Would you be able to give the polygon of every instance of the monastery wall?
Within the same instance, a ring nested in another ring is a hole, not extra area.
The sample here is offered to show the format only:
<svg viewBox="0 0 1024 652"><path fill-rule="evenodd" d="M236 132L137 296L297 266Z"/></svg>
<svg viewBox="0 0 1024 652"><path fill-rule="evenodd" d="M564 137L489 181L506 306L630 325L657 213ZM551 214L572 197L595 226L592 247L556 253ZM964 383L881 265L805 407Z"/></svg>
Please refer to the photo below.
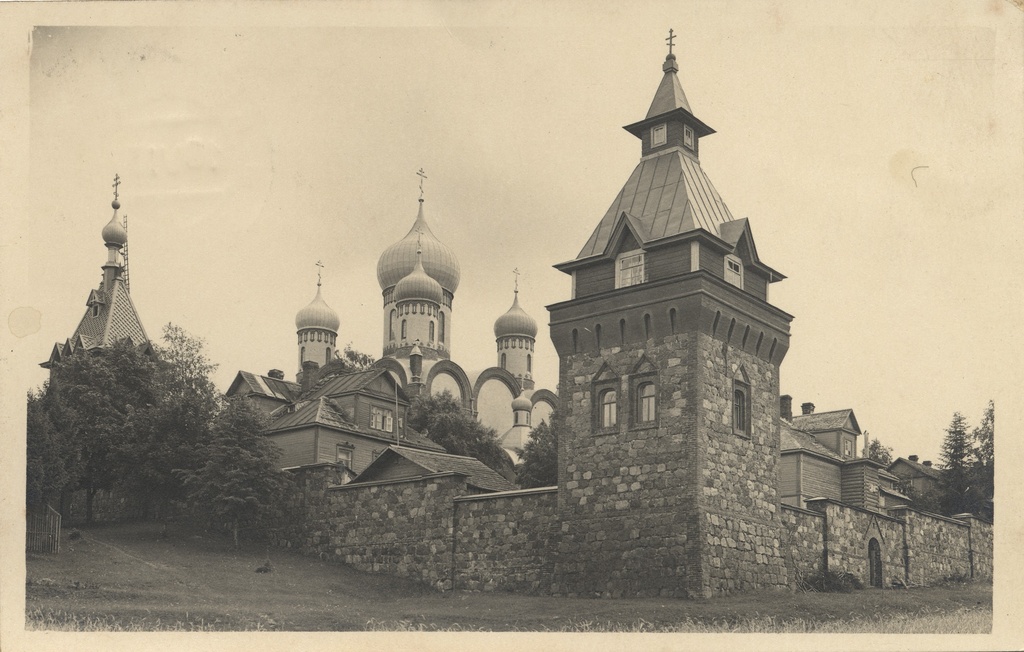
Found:
<svg viewBox="0 0 1024 652"><path fill-rule="evenodd" d="M904 524L898 519L828 499L813 499L808 501L808 509L822 513L825 519L825 530L824 543L827 556L826 567L831 571L852 573L867 586L870 582L869 543L873 538L878 542L882 566L882 587L890 587L894 580L905 580L903 533Z"/></svg>
<svg viewBox="0 0 1024 652"><path fill-rule="evenodd" d="M933 583L948 577L969 577L971 573L971 527L965 522L923 512L907 507L899 507L888 512L904 521L906 530L907 558L907 579L914 584L924 585ZM991 559L991 538L986 549L979 547L980 557ZM980 545L985 536L978 536Z"/></svg>
<svg viewBox="0 0 1024 652"><path fill-rule="evenodd" d="M462 590L502 590L530 594L550 594L554 568L554 552L560 527L557 512L557 488L550 488L460 497L454 499L454 567L458 570L453 587Z"/></svg>
<svg viewBox="0 0 1024 652"><path fill-rule="evenodd" d="M821 571L824 560L824 538L825 516L820 513L782 504L780 511L780 518L784 526L783 533L783 546L786 556L786 564L790 585L795 587L798 580Z"/></svg>

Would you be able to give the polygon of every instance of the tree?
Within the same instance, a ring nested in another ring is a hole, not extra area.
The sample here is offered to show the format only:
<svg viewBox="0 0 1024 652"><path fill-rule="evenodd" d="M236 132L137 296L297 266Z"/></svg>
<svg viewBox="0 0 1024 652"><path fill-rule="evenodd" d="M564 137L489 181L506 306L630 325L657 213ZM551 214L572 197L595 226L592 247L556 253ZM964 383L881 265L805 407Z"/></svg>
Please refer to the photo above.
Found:
<svg viewBox="0 0 1024 652"><path fill-rule="evenodd" d="M41 390L28 392L27 403L27 413L26 454L27 458L26 479L26 504L33 505L50 503L59 497L66 487L73 482L76 456L70 442L52 422L47 397L49 386L45 385Z"/></svg>
<svg viewBox="0 0 1024 652"><path fill-rule="evenodd" d="M521 461L520 465L516 468L517 482L523 488L550 486L557 484L558 441L559 433L564 426L564 422L559 411L555 410L550 415L551 425L543 421L531 431L530 438L522 450L518 451Z"/></svg>
<svg viewBox="0 0 1024 652"><path fill-rule="evenodd" d="M367 369L373 365L375 361L372 355L366 354L353 349L349 342L341 353L336 359L344 361L346 370L359 371Z"/></svg>
<svg viewBox="0 0 1024 652"><path fill-rule="evenodd" d="M166 514L166 506L172 501L185 499L185 492L180 480L172 471L181 468L194 468L198 466L200 449L209 442L211 425L221 406L221 398L210 377L217 366L206 357L203 340L192 336L183 329L168 323L163 330L163 344L156 347L158 357L155 378L158 399L145 424L141 424L130 453L132 460L122 480L125 486L140 498L148 517L155 512Z"/></svg>
<svg viewBox="0 0 1024 652"><path fill-rule="evenodd" d="M157 398L154 380L155 366L152 360L129 342L121 342L109 347L82 352L55 363L51 369L51 379L45 390L42 402L55 435L51 439L62 442L61 446L45 446L46 430L40 430L41 421L35 417L27 435L33 438L35 449L65 456L65 492L80 488L86 490L86 522L93 520L93 500L97 490L113 488L135 457L131 451L137 442L137 432L146 427ZM29 458L28 476L36 477L55 464L53 459L42 460Z"/></svg>
<svg viewBox="0 0 1024 652"><path fill-rule="evenodd" d="M946 436L942 444L941 453L944 469L941 477L942 497L942 512L947 515L971 511L975 504L972 480L972 470L973 452L967 430L968 426L967 421L960 412L956 412L946 432Z"/></svg>
<svg viewBox="0 0 1024 652"><path fill-rule="evenodd" d="M493 429L485 427L463 410L461 405L448 390L433 396L421 395L412 402L409 418L409 425L446 449L449 453L477 458L492 469L509 478L514 477L514 470L509 456L501 447L497 439L497 434Z"/></svg>
<svg viewBox="0 0 1024 652"><path fill-rule="evenodd" d="M988 516L992 516L992 510L987 501L993 499L994 495L994 402L990 400L978 427L973 430L971 436L974 454L973 472L972 474L977 494L983 503L979 506L980 512Z"/></svg>
<svg viewBox="0 0 1024 652"><path fill-rule="evenodd" d="M868 446L868 452L867 457L887 467L893 462L893 449L882 444L879 439L876 438L871 440Z"/></svg>
<svg viewBox="0 0 1024 652"><path fill-rule="evenodd" d="M183 482L190 504L200 513L205 514L213 523L226 523L231 527L235 548L239 546L239 529L258 524L284 495L290 483L285 473L279 469L277 462L281 451L259 433L266 427L265 416L246 398L237 398L228 402L213 424L211 440L201 450L202 464L193 469L179 469L174 472Z"/></svg>

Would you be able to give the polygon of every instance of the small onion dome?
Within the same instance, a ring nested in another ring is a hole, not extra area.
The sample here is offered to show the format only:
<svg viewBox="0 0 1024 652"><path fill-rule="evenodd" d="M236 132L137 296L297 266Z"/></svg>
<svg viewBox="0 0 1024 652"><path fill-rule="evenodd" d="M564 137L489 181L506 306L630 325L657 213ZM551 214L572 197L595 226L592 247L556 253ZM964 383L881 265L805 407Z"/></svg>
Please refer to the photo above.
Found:
<svg viewBox="0 0 1024 652"><path fill-rule="evenodd" d="M512 401L512 407L513 411L531 411L533 407L531 400L522 392L517 398Z"/></svg>
<svg viewBox="0 0 1024 652"><path fill-rule="evenodd" d="M394 298L396 302L412 299L426 300L438 304L442 303L443 293L441 284L433 278L427 274L421 261L417 260L412 272L403 278L395 285Z"/></svg>
<svg viewBox="0 0 1024 652"><path fill-rule="evenodd" d="M114 214L109 222L102 228L102 236L105 243L109 245L115 245L120 247L126 244L127 240L127 232L123 225L118 221L116 211L120 204L115 200L112 204L115 210Z"/></svg>
<svg viewBox="0 0 1024 652"><path fill-rule="evenodd" d="M380 286L382 290L392 287L412 272L417 262L417 250L422 248L422 264L427 274L441 284L443 288L454 294L460 282L460 266L453 252L435 237L424 218L423 205L421 200L418 215L411 229L406 236L386 249L382 254L378 262L377 273Z"/></svg>
<svg viewBox="0 0 1024 652"><path fill-rule="evenodd" d="M330 331L336 334L340 325L338 314L326 304L321 295L320 285L318 285L316 296L309 304L297 313L295 320L297 330L310 329L321 329Z"/></svg>
<svg viewBox="0 0 1024 652"><path fill-rule="evenodd" d="M418 339L410 351L410 357L414 356L418 356L422 357L422 352L418 345Z"/></svg>
<svg viewBox="0 0 1024 652"><path fill-rule="evenodd" d="M538 330L536 321L525 312L520 306L518 302L518 292L516 292L514 301L510 309L504 314L497 319L494 325L494 333L496 338L515 335L526 336L532 338L536 337Z"/></svg>

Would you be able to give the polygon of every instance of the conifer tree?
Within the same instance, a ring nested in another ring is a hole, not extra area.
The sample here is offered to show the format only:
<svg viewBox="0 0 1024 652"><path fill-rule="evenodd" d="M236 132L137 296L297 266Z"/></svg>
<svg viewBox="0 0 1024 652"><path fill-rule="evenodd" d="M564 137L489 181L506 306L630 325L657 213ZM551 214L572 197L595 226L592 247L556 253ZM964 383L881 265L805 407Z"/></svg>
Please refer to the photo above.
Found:
<svg viewBox="0 0 1024 652"><path fill-rule="evenodd" d="M947 430L941 449L943 468L941 484L942 488L942 512L948 515L970 511L974 505L973 495L972 470L973 453L968 433L968 424L962 413L956 412Z"/></svg>

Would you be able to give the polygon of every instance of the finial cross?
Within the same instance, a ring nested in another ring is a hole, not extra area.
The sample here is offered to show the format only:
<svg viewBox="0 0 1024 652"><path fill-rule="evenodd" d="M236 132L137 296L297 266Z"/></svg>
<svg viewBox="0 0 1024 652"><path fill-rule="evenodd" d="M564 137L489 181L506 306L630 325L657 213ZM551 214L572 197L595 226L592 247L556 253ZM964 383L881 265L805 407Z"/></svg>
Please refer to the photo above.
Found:
<svg viewBox="0 0 1024 652"><path fill-rule="evenodd" d="M513 271L515 278L515 292L518 293L518 279L521 273L518 269L518 268L513 269Z"/></svg>
<svg viewBox="0 0 1024 652"><path fill-rule="evenodd" d="M674 35L674 31L670 28L669 32L669 36L665 40L667 41L669 48L669 53L671 56L673 47Z"/></svg>
<svg viewBox="0 0 1024 652"><path fill-rule="evenodd" d="M322 262L322 260L318 260L315 264L318 268L318 284L317 282L318 287L320 287L322 278L321 277L321 273L324 266Z"/></svg>
<svg viewBox="0 0 1024 652"><path fill-rule="evenodd" d="M117 173L115 173L115 177L114 182L112 186L114 189L114 199L117 200L118 198L118 187L120 184L120 179Z"/></svg>
<svg viewBox="0 0 1024 652"><path fill-rule="evenodd" d="M422 167L416 173L420 178L419 186L420 194L420 199L422 199L424 193L423 182L427 177Z"/></svg>

